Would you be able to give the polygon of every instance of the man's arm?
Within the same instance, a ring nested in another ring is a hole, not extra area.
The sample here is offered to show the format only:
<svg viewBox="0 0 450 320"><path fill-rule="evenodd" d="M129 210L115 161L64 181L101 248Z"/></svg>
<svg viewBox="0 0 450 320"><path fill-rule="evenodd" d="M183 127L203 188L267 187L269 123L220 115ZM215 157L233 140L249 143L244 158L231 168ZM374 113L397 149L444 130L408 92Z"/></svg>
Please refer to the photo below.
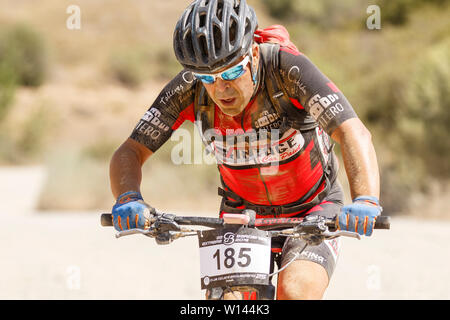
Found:
<svg viewBox="0 0 450 320"><path fill-rule="evenodd" d="M140 120L127 140L115 152L110 163L110 181L111 189L116 201L112 209L113 222L115 229L119 231L129 229L146 227L152 208L144 201L140 191L140 186L142 178L142 167L146 160L164 144L175 130L187 119L194 121L194 87L196 83L193 79L191 73L183 70L170 82L164 88L149 109Z"/></svg>
<svg viewBox="0 0 450 320"><path fill-rule="evenodd" d="M289 54L283 52L280 56L282 75L287 86L287 90L295 107L299 113L304 109L313 117L322 129L336 141L340 144L345 167L351 191L352 203L343 207L337 221L340 229L357 232L362 235L371 236L377 215L378 217L383 209L379 205L379 195L380 191L379 172L375 151L371 139L371 134L358 118L350 103L336 85L331 81L306 57L300 54Z"/></svg>
<svg viewBox="0 0 450 320"><path fill-rule="evenodd" d="M115 152L110 162L110 183L112 192L115 198L124 193L130 191L140 192L140 186L142 175L142 166L144 163L153 153L143 145L130 138L128 138Z"/></svg>
<svg viewBox="0 0 450 320"><path fill-rule="evenodd" d="M340 144L344 165L349 182L352 199L362 195L379 198L380 188L379 170L375 150L372 141L370 132L358 118L353 118L345 121L334 130L331 136L334 140Z"/></svg>
<svg viewBox="0 0 450 320"><path fill-rule="evenodd" d="M145 161L165 143L170 137L173 131L175 130L186 120L194 121L194 110L193 105L196 81L192 78L192 73L184 70L165 86L148 110L139 121L130 136L118 149L113 156L110 163L110 179L112 192L115 198L124 193L131 191L140 192L140 186L142 175L141 168Z"/></svg>

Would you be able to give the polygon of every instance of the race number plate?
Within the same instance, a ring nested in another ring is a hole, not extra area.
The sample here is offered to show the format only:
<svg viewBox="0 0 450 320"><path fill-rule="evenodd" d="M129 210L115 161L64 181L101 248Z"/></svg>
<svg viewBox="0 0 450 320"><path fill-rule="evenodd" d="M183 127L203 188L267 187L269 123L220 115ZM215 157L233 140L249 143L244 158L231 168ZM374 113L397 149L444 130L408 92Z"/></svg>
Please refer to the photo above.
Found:
<svg viewBox="0 0 450 320"><path fill-rule="evenodd" d="M269 283L271 239L267 232L241 226L232 226L219 230L198 231L198 235L200 250L200 257L201 289L209 289L214 287L231 286L238 285L265 284Z"/></svg>

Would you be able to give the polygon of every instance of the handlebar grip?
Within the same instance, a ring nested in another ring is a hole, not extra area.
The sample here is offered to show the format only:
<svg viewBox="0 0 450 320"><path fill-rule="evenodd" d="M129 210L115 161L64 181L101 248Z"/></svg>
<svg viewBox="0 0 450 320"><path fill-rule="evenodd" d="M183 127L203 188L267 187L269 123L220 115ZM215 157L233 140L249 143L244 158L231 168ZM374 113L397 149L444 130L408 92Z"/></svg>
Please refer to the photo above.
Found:
<svg viewBox="0 0 450 320"><path fill-rule="evenodd" d="M109 227L113 226L112 215L113 214L108 213L104 213L102 214L101 215L101 225L104 227Z"/></svg>
<svg viewBox="0 0 450 320"><path fill-rule="evenodd" d="M376 219L374 227L374 229L390 229L390 216L378 216Z"/></svg>

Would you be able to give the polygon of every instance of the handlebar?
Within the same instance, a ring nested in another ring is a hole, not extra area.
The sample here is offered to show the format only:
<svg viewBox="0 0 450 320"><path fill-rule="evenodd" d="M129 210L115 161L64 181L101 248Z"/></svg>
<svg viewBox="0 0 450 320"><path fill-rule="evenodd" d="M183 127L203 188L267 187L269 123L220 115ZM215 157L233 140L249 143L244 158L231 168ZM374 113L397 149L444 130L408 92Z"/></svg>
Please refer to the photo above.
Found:
<svg viewBox="0 0 450 320"><path fill-rule="evenodd" d="M136 234L140 234L154 238L158 244L169 244L174 240L183 237L197 235L200 230L196 229L189 229L180 226L194 226L198 227L202 226L217 229L225 227L232 224L239 225L245 225L267 231L271 237L283 236L302 239L311 245L319 245L323 240L336 238L342 236L360 239L359 233L338 229L335 218L331 219L320 216L311 216L287 218L263 218L255 219L256 213L252 210L244 210L242 214L224 214L222 218L200 217L192 216L188 217L184 216L177 216L173 214L162 213L155 210L150 217L149 221L151 226L147 229L133 229L121 231L116 234L116 238ZM390 216L379 216L375 221L374 229L390 229ZM101 222L102 226L113 226L112 214L106 213L101 215Z"/></svg>
<svg viewBox="0 0 450 320"><path fill-rule="evenodd" d="M179 225L191 225L208 227L212 228L223 227L225 224L224 219L220 218L185 216L181 216L169 215L173 217L173 221ZM268 230L278 228L294 227L304 220L303 218L259 218L255 219L254 226L262 230ZM390 229L390 216L378 216L375 222L374 229ZM108 213L103 213L101 216L101 225L105 227L113 226L112 218L112 214ZM326 226L332 231L336 230L335 220L333 219L326 223ZM166 215L163 213L157 213L160 215Z"/></svg>

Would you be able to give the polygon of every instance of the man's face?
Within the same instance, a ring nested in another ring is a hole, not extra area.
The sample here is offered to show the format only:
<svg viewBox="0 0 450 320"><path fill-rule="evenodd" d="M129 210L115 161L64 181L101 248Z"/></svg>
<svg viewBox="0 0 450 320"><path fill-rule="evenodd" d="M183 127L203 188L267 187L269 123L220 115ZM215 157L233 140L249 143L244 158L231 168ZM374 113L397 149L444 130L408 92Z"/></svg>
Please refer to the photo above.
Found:
<svg viewBox="0 0 450 320"><path fill-rule="evenodd" d="M254 91L254 85L249 62L245 67L245 73L240 77L231 81L224 80L218 76L213 84L203 84L209 95L225 115L232 116L236 116L241 113L250 101ZM254 44L252 53L253 55L253 65L256 71L259 60L259 47ZM244 56L231 66L230 66L218 71L218 73L222 72L236 65L246 57Z"/></svg>

